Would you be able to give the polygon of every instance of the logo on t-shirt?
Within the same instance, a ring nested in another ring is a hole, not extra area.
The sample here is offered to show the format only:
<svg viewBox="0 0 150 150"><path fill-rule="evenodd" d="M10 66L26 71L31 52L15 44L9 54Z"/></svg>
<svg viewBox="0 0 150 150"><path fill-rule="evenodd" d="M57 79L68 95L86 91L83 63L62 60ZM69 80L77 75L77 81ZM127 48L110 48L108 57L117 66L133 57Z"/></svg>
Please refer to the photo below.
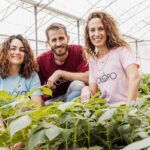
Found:
<svg viewBox="0 0 150 150"><path fill-rule="evenodd" d="M101 75L99 75L101 76L97 78L97 80L98 84L106 82L109 80L115 80L117 77L117 73L113 72L109 73L106 74L104 73Z"/></svg>
<svg viewBox="0 0 150 150"><path fill-rule="evenodd" d="M8 92L11 94L9 95L14 95L16 97L19 95L24 95L24 97L27 93L27 91L23 90L22 87L21 83L18 83L17 88L15 88L12 92Z"/></svg>
<svg viewBox="0 0 150 150"><path fill-rule="evenodd" d="M55 83L57 86L67 82L67 80L63 78L60 78L60 79L55 82Z"/></svg>

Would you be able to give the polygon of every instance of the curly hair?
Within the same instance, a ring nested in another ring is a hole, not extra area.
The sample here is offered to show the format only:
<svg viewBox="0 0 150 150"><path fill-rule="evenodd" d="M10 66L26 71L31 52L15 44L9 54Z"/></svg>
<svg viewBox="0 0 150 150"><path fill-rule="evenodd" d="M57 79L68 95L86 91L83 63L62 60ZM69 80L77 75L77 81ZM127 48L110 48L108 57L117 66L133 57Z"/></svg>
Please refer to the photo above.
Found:
<svg viewBox="0 0 150 150"><path fill-rule="evenodd" d="M25 53L24 62L23 62L19 71L19 73L22 77L29 78L33 72L38 71L38 65L36 61L35 60L33 52L28 42L22 35L18 34L19 35L13 35L9 37L1 44L0 51L0 76L3 78L5 78L9 76L9 73L11 65L8 59L9 52L10 50L10 46L11 42L15 39L17 39L21 41L24 47L25 51Z"/></svg>
<svg viewBox="0 0 150 150"><path fill-rule="evenodd" d="M104 26L105 31L107 35L107 37L106 44L108 49L110 50L114 48L117 48L121 46L129 47L128 43L126 42L120 34L117 26L117 23L112 16L105 12L99 11L95 11L97 12L92 12L88 17L86 24L84 33L85 43L85 51L88 55L95 56L96 56L95 50L95 46L92 43L89 37L89 30L88 26L90 21L94 18L98 18L101 19L102 22Z"/></svg>

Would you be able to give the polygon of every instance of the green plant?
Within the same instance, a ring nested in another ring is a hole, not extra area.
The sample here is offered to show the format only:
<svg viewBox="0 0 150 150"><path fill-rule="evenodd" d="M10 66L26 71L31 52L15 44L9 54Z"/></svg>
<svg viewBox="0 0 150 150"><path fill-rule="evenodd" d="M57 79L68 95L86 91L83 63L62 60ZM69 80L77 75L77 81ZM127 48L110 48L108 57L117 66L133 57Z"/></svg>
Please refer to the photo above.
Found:
<svg viewBox="0 0 150 150"><path fill-rule="evenodd" d="M27 146L23 149L30 150L97 150L118 150L122 149L127 150L132 150L134 145L134 150L141 148L141 149L145 150L150 147L149 141L150 135L150 96L142 94L141 99L138 101L133 102L130 106L121 105L121 106L106 106L106 100L99 98L98 95L91 98L88 103L81 103L79 98L74 101L65 103L61 102L55 102L49 106L39 108L31 102L27 100L27 97L19 97L17 101L11 104L8 104L0 107L1 116L4 120L7 126L6 130L3 132L0 131L0 146L9 148L15 143L19 141L23 141ZM1 97L0 104L12 100L12 98L4 92ZM44 88L45 93L51 93ZM29 95L32 93L31 91Z"/></svg>

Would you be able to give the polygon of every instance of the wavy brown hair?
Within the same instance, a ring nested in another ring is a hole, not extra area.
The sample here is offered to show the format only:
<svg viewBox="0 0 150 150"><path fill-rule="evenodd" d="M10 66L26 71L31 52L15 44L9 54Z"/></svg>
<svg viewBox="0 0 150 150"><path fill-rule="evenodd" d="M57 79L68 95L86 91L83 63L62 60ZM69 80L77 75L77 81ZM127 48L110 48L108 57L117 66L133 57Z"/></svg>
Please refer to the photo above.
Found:
<svg viewBox="0 0 150 150"><path fill-rule="evenodd" d="M121 46L129 47L128 43L126 42L120 34L118 28L117 23L111 15L105 12L99 11L95 11L97 12L93 12L89 15L86 23L84 35L85 39L85 51L88 55L95 56L96 56L95 50L95 46L92 43L89 37L89 30L88 26L90 21L94 18L98 18L101 19L102 23L103 23L104 27L107 37L107 39L106 44L108 49L110 50L114 48L117 48Z"/></svg>
<svg viewBox="0 0 150 150"><path fill-rule="evenodd" d="M9 37L1 44L0 51L0 75L3 79L4 78L9 76L9 73L11 65L8 59L8 55L10 50L10 46L11 42L15 39L17 39L21 41L24 47L25 51L24 51L25 53L24 62L23 62L19 71L19 74L23 77L27 78L30 77L33 72L38 71L38 65L34 58L34 55L32 50L28 42L22 35L18 34L19 35L13 35Z"/></svg>

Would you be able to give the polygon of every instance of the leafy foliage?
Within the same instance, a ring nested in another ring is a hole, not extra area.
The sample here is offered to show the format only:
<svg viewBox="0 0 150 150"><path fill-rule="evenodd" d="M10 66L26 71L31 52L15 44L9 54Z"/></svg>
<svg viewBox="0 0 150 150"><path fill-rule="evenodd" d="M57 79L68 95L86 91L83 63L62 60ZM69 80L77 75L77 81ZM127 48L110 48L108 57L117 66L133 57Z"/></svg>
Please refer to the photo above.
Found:
<svg viewBox="0 0 150 150"><path fill-rule="evenodd" d="M141 76L141 80L140 84L139 93L140 97L147 95L149 95L150 93L150 74L142 74Z"/></svg>
<svg viewBox="0 0 150 150"><path fill-rule="evenodd" d="M150 146L150 95L144 95L145 90L141 95L141 100L133 102L130 106L123 105L119 106L107 106L106 100L102 99L97 96L90 99L88 103L81 103L79 98L74 101L65 103L61 102L55 102L48 106L42 107L44 108L39 108L28 100L27 101L27 97L20 98L15 102L0 107L1 116L4 120L7 127L4 132L0 131L0 146L5 147L9 149L13 144L19 141L23 141L27 146L23 149L30 150L87 150L121 150L119 149L128 150L140 150L138 149L148 150ZM6 96L3 97L5 98L1 97L0 103L5 101ZM11 99L7 94L8 101ZM143 89L140 86L141 93ZM50 93L47 90L46 93Z"/></svg>

